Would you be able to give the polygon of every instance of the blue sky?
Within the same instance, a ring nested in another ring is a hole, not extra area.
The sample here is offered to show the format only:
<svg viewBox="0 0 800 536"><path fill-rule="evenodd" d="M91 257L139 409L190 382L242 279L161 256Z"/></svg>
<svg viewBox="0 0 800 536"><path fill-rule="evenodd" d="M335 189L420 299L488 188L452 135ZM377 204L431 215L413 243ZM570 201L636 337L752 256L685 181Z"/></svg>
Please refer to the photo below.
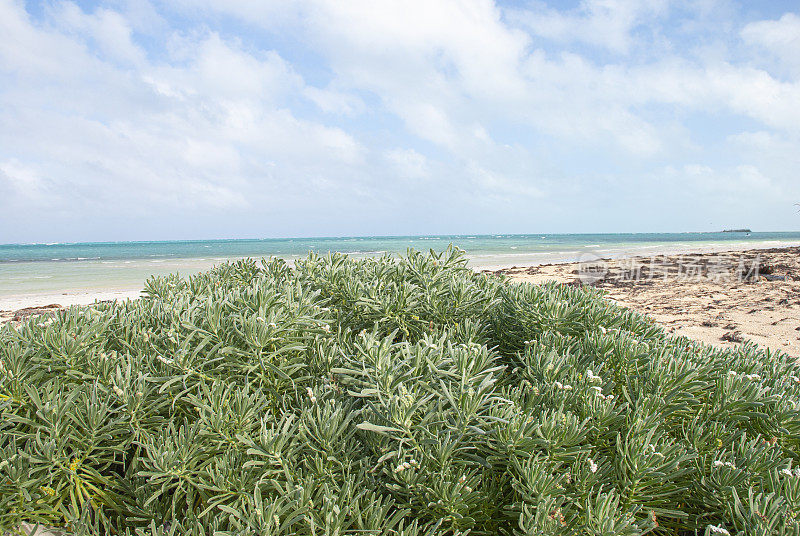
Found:
<svg viewBox="0 0 800 536"><path fill-rule="evenodd" d="M747 227L760 230L800 230L800 97L800 8L797 2L737 2L722 0L590 0L566 2L494 2L486 0L317 0L238 2L214 0L76 2L0 2L0 242L408 234L681 231Z"/></svg>

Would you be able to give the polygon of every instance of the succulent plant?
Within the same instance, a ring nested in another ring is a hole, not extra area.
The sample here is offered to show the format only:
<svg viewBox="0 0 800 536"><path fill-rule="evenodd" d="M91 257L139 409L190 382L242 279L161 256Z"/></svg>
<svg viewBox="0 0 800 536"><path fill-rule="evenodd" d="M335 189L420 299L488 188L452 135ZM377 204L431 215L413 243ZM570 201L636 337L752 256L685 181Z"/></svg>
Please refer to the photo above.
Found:
<svg viewBox="0 0 800 536"><path fill-rule="evenodd" d="M532 286L471 272L461 252L452 247L443 252L357 260L343 255L309 256L290 267L281 260L231 262L185 280L175 276L148 280L143 299L65 310L46 322L34 318L0 332L0 532L36 523L77 534L315 535L554 534L628 535L643 534L800 534L800 366L787 356L745 344L734 350L720 350L667 334L650 319L605 301L599 291L556 285Z"/></svg>

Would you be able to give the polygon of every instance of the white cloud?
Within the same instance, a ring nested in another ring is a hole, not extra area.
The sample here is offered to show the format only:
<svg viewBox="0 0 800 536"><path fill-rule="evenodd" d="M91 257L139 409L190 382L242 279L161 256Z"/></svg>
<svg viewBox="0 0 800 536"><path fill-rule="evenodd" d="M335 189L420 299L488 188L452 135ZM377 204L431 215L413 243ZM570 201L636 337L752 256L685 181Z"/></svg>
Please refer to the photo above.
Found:
<svg viewBox="0 0 800 536"><path fill-rule="evenodd" d="M711 193L717 196L731 196L740 197L745 194L758 197L775 195L776 191L772 180L761 172L756 166L744 164L720 169L704 164L688 164L679 169L669 166L664 169L661 178L668 178L674 187L682 184L692 192Z"/></svg>
<svg viewBox="0 0 800 536"><path fill-rule="evenodd" d="M363 111L365 107L364 103L356 96L338 90L326 88L324 89L311 86L306 86L303 90L303 94L310 100L314 102L323 112L336 114L351 115Z"/></svg>
<svg viewBox="0 0 800 536"><path fill-rule="evenodd" d="M542 190L523 181L506 176L498 172L483 167L475 161L468 163L467 169L473 185L484 196L507 198L510 196L526 198L538 198L543 196Z"/></svg>
<svg viewBox="0 0 800 536"><path fill-rule="evenodd" d="M304 0L283 11L272 2L256 7L205 0L210 8L237 14L250 23L273 29L276 9L329 60L339 88L376 93L387 110L401 118L411 134L446 148L462 160L471 156L481 144L491 147L495 133L482 122L502 120L527 126L570 143L599 145L645 158L660 154L676 143L671 130L654 124L641 109L649 106L678 105L694 110L742 114L775 128L794 130L798 124L800 86L775 79L766 71L750 65L737 65L724 60L708 61L667 53L659 61L599 64L575 53L546 54L542 49L531 49L531 37L504 22L504 16L537 36L562 44L579 41L625 54L637 43L637 29L647 27L644 38L659 37L658 21L672 9L668 0L644 3L631 0L584 0L574 11L559 11L541 4L503 12L489 0L470 1L344 2ZM714 10L699 4L687 8L707 15ZM474 137L476 119L486 136L481 139Z"/></svg>
<svg viewBox="0 0 800 536"><path fill-rule="evenodd" d="M152 61L132 39L132 31L120 14L103 8L88 14L72 3L62 2L48 10L49 23L34 23L21 4L2 2L0 6L0 31L11 38L0 41L0 76L13 76L11 85L0 96L0 159L4 158L4 182L26 197L12 208L19 212L59 203L67 212L82 213L89 207L101 214L156 214L178 207L182 212L252 207L255 201L274 193L306 190L320 173L347 177L345 170L363 160L365 151L358 141L338 127L295 116L285 103L296 94L314 91L274 50L248 52L239 42L222 39L216 32L176 33L170 38L174 48L165 61ZM24 162L33 162L49 176L46 184Z"/></svg>
<svg viewBox="0 0 800 536"><path fill-rule="evenodd" d="M596 190L609 187L609 198L629 199L639 182L654 178L692 187L698 199L712 200L723 191L797 192L791 172L800 149L800 80L784 73L798 73L797 14L787 14L776 20L739 20L734 4L724 9L683 1L583 0L575 9L557 9L541 2L504 10L491 0L296 1L228 2L217 0L165 5L133 0L87 10L70 1L47 4L41 17L28 15L22 1L0 0L0 162L4 162L3 189L16 192L9 215L42 208L45 199L78 213L95 206L109 214L180 214L196 221L214 221L205 214L231 211L268 222L270 215L311 206L317 219L347 210L349 218L385 217L388 199L418 211L418 198L459 200L448 209L470 222L480 206L486 220L512 221L511 205L532 222L548 205L551 214L564 215L597 202ZM42 192L38 197L20 194L25 176ZM544 198L536 212L520 208Z"/></svg>
<svg viewBox="0 0 800 536"><path fill-rule="evenodd" d="M7 191L7 195L3 197L3 201L8 202L10 194L36 200L41 200L47 192L47 187L45 181L40 177L38 172L32 168L25 165L14 159L0 162L0 183Z"/></svg>
<svg viewBox="0 0 800 536"><path fill-rule="evenodd" d="M602 47L616 53L628 53L634 42L633 31L640 25L654 17L663 14L666 10L668 2L664 0L642 2L638 0L583 0L576 9L565 13L541 4L535 4L529 9L508 10L509 17L522 25L538 36L563 43L581 42Z"/></svg>
<svg viewBox="0 0 800 536"><path fill-rule="evenodd" d="M751 45L759 47L769 52L781 63L787 66L795 77L800 75L800 26L800 16L794 13L787 13L777 20L766 20L748 23L743 29L741 33L743 40Z"/></svg>
<svg viewBox="0 0 800 536"><path fill-rule="evenodd" d="M289 93L299 91L304 85L303 79L274 51L266 51L255 54L245 51L238 42L225 42L217 33L212 32L200 38L176 35L172 41L171 63L148 65L141 69L145 81L164 95L218 102L229 102L240 101L274 103Z"/></svg>
<svg viewBox="0 0 800 536"><path fill-rule="evenodd" d="M393 166L395 166L401 176L413 179L417 179L429 177L431 172L429 162L425 156L412 149L403 149L397 148L386 152L386 157Z"/></svg>
<svg viewBox="0 0 800 536"><path fill-rule="evenodd" d="M63 2L49 6L51 20L78 42L90 42L95 45L101 56L112 61L139 66L145 62L145 56L142 50L133 43L131 24L118 12L108 9L99 8L92 14L85 13L75 4L68 2Z"/></svg>

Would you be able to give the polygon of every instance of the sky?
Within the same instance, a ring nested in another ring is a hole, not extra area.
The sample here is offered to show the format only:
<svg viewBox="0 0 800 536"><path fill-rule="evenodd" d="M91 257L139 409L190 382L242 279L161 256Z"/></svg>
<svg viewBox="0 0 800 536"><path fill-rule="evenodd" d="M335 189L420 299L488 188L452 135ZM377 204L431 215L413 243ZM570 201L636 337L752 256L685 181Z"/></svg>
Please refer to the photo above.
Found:
<svg viewBox="0 0 800 536"><path fill-rule="evenodd" d="M710 231L741 226L763 231L800 230L800 37L800 1L659 0L501 1L481 0L152 0L93 2L0 0L0 243L324 236L505 233Z"/></svg>

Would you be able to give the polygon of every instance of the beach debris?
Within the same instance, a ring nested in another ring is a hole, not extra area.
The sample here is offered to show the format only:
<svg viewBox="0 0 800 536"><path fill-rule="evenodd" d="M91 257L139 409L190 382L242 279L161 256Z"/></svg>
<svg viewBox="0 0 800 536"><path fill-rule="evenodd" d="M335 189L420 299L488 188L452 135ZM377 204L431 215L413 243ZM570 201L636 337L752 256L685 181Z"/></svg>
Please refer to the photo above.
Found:
<svg viewBox="0 0 800 536"><path fill-rule="evenodd" d="M723 334L721 338L722 341L737 343L741 343L744 339L740 331L730 331Z"/></svg>
<svg viewBox="0 0 800 536"><path fill-rule="evenodd" d="M49 304L49 305L34 307L27 307L15 311L11 319L12 322L20 322L34 316L49 315L54 315L59 310L63 309L63 306L59 304Z"/></svg>
<svg viewBox="0 0 800 536"><path fill-rule="evenodd" d="M773 274L775 270L775 267L768 263L763 262L759 264L758 269L758 273L763 276L765 276Z"/></svg>

